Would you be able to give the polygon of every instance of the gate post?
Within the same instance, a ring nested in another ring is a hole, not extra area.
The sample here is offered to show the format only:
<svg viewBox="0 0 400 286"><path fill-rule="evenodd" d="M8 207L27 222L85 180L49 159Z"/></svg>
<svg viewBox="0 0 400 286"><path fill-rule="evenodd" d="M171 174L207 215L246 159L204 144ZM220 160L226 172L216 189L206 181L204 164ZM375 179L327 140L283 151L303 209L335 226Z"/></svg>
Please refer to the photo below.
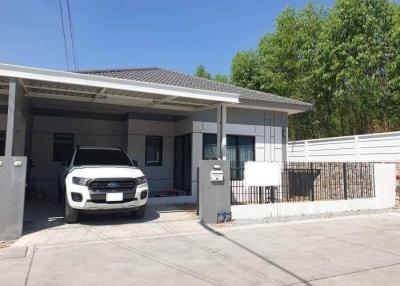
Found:
<svg viewBox="0 0 400 286"><path fill-rule="evenodd" d="M229 214L231 213L231 191L230 168L230 161L212 160L201 160L199 164L199 213L200 221L204 223L218 223L218 216L220 213Z"/></svg>
<svg viewBox="0 0 400 286"><path fill-rule="evenodd" d="M310 165L311 173L310 183L311 181L311 200L313 201L315 200L315 196L314 181L314 171L313 164L311 161Z"/></svg>
<svg viewBox="0 0 400 286"><path fill-rule="evenodd" d="M344 192L344 199L347 200L348 198L348 192L347 187L348 189L347 180L347 167L346 163L343 163L343 176Z"/></svg>

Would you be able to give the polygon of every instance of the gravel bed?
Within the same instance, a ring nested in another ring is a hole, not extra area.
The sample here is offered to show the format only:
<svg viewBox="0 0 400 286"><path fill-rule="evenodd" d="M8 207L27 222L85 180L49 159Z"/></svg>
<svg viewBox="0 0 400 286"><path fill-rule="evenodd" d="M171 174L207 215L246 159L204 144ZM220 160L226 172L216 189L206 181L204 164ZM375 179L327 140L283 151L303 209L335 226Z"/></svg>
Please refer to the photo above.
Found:
<svg viewBox="0 0 400 286"><path fill-rule="evenodd" d="M222 225L227 226L240 226L258 224L262 224L282 222L299 221L314 219L326 218L341 217L349 216L366 215L370 215L386 213L391 213L395 212L400 213L400 209L383 209L379 210L363 210L351 211L335 213L328 213L312 215L301 215L291 216L273 217L269 217L250 219L233 220Z"/></svg>

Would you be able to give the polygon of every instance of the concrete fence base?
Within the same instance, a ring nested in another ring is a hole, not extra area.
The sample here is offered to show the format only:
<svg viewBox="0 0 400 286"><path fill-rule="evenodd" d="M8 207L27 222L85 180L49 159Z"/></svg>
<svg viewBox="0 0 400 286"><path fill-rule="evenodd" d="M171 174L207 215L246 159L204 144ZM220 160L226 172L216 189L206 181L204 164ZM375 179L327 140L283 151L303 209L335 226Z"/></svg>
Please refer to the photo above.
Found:
<svg viewBox="0 0 400 286"><path fill-rule="evenodd" d="M268 217L306 215L311 215L327 213L333 213L349 211L394 208L396 197L396 169L394 164L382 164L378 163L374 165L374 178L375 196L374 198L339 200L313 201L289 203L262 204L246 205L234 205L231 207L233 219L244 219Z"/></svg>

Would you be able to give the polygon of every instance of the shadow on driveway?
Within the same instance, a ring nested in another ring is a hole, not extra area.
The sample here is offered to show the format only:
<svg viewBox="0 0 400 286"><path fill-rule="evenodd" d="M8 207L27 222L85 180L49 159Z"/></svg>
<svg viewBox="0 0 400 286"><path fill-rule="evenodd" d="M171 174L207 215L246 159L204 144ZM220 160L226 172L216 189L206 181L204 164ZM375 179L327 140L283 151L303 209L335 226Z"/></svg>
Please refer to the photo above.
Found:
<svg viewBox="0 0 400 286"><path fill-rule="evenodd" d="M166 205L161 204L157 205L147 205L146 214L143 219L136 219L127 212L117 213L102 213L80 214L78 223L73 225L97 226L102 225L119 225L143 223L186 219L190 218L190 214L194 212L194 206L186 204L176 205L170 204ZM63 226L64 224L64 205L60 203L54 203L43 201L26 201L25 206L23 235L51 228Z"/></svg>
<svg viewBox="0 0 400 286"><path fill-rule="evenodd" d="M254 251L242 244L241 244L234 240L228 237L222 233L214 229L203 223L200 223L203 228L217 236L223 238L231 243L244 250L250 254L257 257L262 260L271 265L291 276L295 278L306 285L313 285L308 282L308 281L282 266L267 258Z"/></svg>

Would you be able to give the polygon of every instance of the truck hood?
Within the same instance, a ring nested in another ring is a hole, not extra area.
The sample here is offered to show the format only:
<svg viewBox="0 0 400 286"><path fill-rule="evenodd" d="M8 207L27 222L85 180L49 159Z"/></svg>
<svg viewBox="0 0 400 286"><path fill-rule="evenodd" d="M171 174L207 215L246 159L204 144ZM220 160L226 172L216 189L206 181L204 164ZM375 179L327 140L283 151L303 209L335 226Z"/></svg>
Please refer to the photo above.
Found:
<svg viewBox="0 0 400 286"><path fill-rule="evenodd" d="M103 178L135 178L144 176L143 172L139 169L135 167L119 166L82 166L78 167L73 167L68 174L69 178L71 176L81 177L90 179Z"/></svg>

